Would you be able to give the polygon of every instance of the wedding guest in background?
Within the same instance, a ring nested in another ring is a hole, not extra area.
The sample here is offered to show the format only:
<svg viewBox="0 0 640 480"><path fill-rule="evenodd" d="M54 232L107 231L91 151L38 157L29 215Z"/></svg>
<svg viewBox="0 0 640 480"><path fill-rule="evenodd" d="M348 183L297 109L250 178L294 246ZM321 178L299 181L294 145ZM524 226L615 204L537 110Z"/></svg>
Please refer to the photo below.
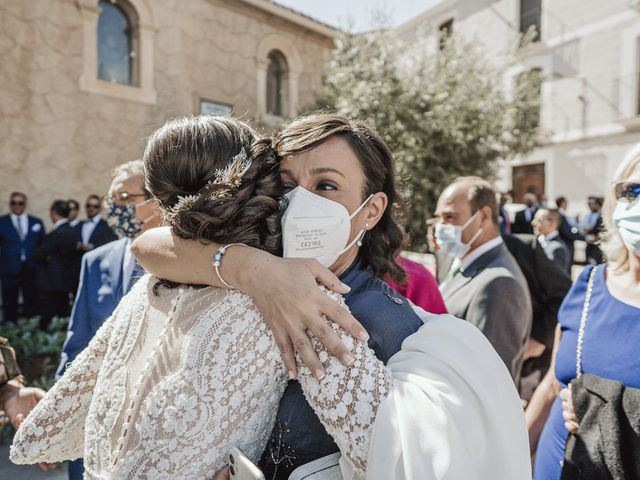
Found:
<svg viewBox="0 0 640 480"><path fill-rule="evenodd" d="M508 194L501 193L499 196L499 219L500 233L503 237L511 234L511 226L510 219L508 213L504 207L510 200Z"/></svg>
<svg viewBox="0 0 640 480"><path fill-rule="evenodd" d="M540 480L591 478L595 479L608 478L624 479L637 478L640 471L637 422L638 416L637 402L628 401L627 394L640 388L640 357L637 352L640 339L640 192L640 145L636 145L618 167L604 202L603 218L606 229L602 244L607 256L607 264L587 265L569 292L560 309L554 349L555 364L537 389L526 411L532 451L536 451L534 478ZM572 400L576 409L572 413L565 407Z"/></svg>
<svg viewBox="0 0 640 480"><path fill-rule="evenodd" d="M2 301L3 313L2 322L16 322L19 313L27 317L35 316L36 310L36 275L38 266L32 255L44 237L45 232L42 220L26 213L27 203L27 196L23 193L15 192L10 195L9 207L11 212L6 215L0 216L0 280L2 284ZM22 295L22 312L18 308L18 298Z"/></svg>
<svg viewBox="0 0 640 480"><path fill-rule="evenodd" d="M75 227L81 223L81 219L78 218L80 205L78 201L74 199L68 199L69 213L68 218L70 227Z"/></svg>
<svg viewBox="0 0 640 480"><path fill-rule="evenodd" d="M78 253L74 263L74 268L72 290L72 294L75 295L77 291L80 275L82 255L87 252L115 240L118 238L101 215L102 205L102 200L100 196L95 194L91 194L87 198L85 203L86 219L79 224L76 236Z"/></svg>
<svg viewBox="0 0 640 480"><path fill-rule="evenodd" d="M526 206L525 209L516 213L514 222L512 226L512 233L522 233L533 234L533 229L531 222L538 208L536 195L532 193L525 194L523 199Z"/></svg>
<svg viewBox="0 0 640 480"><path fill-rule="evenodd" d="M604 262L604 257L602 251L599 246L599 237L603 230L603 221L601 213L603 202L603 197L590 196L588 199L588 205L590 212L581 220L580 225L581 230L586 239L587 244L586 251L586 259L588 264L598 264Z"/></svg>
<svg viewBox="0 0 640 480"><path fill-rule="evenodd" d="M415 305L419 306L429 313L440 314L447 313L446 307L434 276L421 264L400 256L396 257L396 263L406 272L407 276L404 282L398 282L391 279L386 280L390 287L408 299Z"/></svg>
<svg viewBox="0 0 640 480"><path fill-rule="evenodd" d="M435 227L436 240L439 246L439 256L445 257L439 262L438 279L447 310L453 315L471 322L484 333L503 360L517 385L519 381L523 359L532 324L532 307L526 280L512 255L508 251L500 234L498 223L498 207L495 192L488 182L478 177L463 177L448 186L441 194L437 204L436 215L439 220Z"/></svg>
<svg viewBox="0 0 640 480"><path fill-rule="evenodd" d="M102 200L100 196L96 194L92 194L87 197L85 205L86 219L82 225L81 239L82 243L81 249L86 252L110 242L118 239L117 236L109 226L105 219L101 216L102 204Z"/></svg>
<svg viewBox="0 0 640 480"><path fill-rule="evenodd" d="M578 223L576 217L567 213L568 202L565 196L556 197L556 204L558 211L561 215L561 223L559 229L558 229L560 237L568 247L570 255L571 263L573 263L575 248L575 241L580 240L584 241L585 239L578 227Z"/></svg>
<svg viewBox="0 0 640 480"><path fill-rule="evenodd" d="M549 259L555 262L565 271L570 273L572 262L569 249L563 240L560 238L559 229L562 219L560 213L556 210L545 208L541 208L536 213L532 222L534 230L542 247Z"/></svg>
<svg viewBox="0 0 640 480"><path fill-rule="evenodd" d="M64 373L68 364L86 347L104 321L110 316L121 299L144 273L132 254L130 249L131 241L143 232L160 224L160 220L144 187L143 161L135 160L119 165L114 171L107 202L109 210L107 214L108 228L120 239L105 244L90 251L82 257L82 264L79 287L76 296L56 378L60 378ZM92 195L86 200L87 214L90 219L100 215L100 197ZM82 459L69 462L68 471L70 480L82 479L84 469ZM101 219L98 225L106 221Z"/></svg>
<svg viewBox="0 0 640 480"><path fill-rule="evenodd" d="M74 229L70 226L68 220L69 208L67 200L55 200L52 204L50 210L50 217L53 224L52 230L44 236L42 243L34 253L34 258L39 264L37 279L38 293L38 314L40 318L40 327L45 330L54 316L67 317L70 313L70 300L69 293L71 289L76 242L75 243Z"/></svg>

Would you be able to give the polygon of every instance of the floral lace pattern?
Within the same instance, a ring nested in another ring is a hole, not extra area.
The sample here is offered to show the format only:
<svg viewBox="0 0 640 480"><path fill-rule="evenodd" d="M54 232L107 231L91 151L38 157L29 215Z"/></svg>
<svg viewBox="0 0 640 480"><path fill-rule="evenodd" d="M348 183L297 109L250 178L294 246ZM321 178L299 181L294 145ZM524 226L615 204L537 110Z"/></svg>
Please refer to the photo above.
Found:
<svg viewBox="0 0 640 480"><path fill-rule="evenodd" d="M336 324L328 321L328 325L337 332L341 339L350 349L355 360L351 367L345 367L336 358L331 356L317 338L311 335L311 340L326 371L326 376L318 382L307 367L301 367L298 379L307 400L342 452L348 459L359 474L364 475L366 471L368 449L371 437L371 432L379 405L391 391L392 381L391 373L365 342L355 340ZM342 297L327 291L323 288L328 295L346 308Z"/></svg>
<svg viewBox="0 0 640 480"><path fill-rule="evenodd" d="M238 446L252 461L257 461L266 444L273 427L279 401L287 382L286 373L273 337L251 299L242 293L215 288L161 290L160 296L153 296L151 278L145 275L133 288L83 352L72 363L65 374L27 418L18 431L11 449L11 459L16 463L54 462L85 457L85 478L168 478L195 479L210 478L225 465L224 457L230 446ZM311 338L328 373L320 382L305 368L301 368L299 379L308 400L331 435L359 472L364 474L371 428L378 406L390 389L391 375L364 342L355 341L337 326L330 324L351 347L355 362L352 368L346 368L327 354L317 339ZM341 297L331 294L332 298L344 305Z"/></svg>

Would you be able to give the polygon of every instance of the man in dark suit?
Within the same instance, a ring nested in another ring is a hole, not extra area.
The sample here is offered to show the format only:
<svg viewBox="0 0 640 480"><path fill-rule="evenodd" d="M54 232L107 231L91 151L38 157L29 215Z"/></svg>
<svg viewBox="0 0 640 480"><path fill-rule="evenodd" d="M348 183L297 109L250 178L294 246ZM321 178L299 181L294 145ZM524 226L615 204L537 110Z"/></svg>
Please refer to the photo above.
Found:
<svg viewBox="0 0 640 480"><path fill-rule="evenodd" d="M63 200L55 200L50 209L50 214L53 225L52 230L46 234L41 244L34 254L34 258L40 265L37 278L38 292L38 313L40 317L40 327L45 330L54 316L67 317L70 313L70 300L69 293L72 282L72 269L75 253L75 237L73 228L69 224L68 217L69 211L68 201Z"/></svg>
<svg viewBox="0 0 640 480"><path fill-rule="evenodd" d="M590 196L588 199L588 206L590 211L581 222L581 227L587 243L586 250L586 257L587 263L596 264L601 264L604 260L604 256L602 251L599 246L600 236L604 229L604 226L601 212L603 204L603 197Z"/></svg>
<svg viewBox="0 0 640 480"><path fill-rule="evenodd" d="M531 222L538 208L536 195L532 193L528 193L524 195L525 209L516 213L514 222L512 226L512 233L522 233L533 234L533 229Z"/></svg>
<svg viewBox="0 0 640 480"><path fill-rule="evenodd" d="M86 200L85 207L87 219L83 222L81 236L83 250L86 252L110 242L118 239L118 238L101 215L102 203L101 197L95 194L90 194Z"/></svg>
<svg viewBox="0 0 640 480"><path fill-rule="evenodd" d="M72 295L76 294L78 286L81 268L82 255L94 249L110 242L114 241L118 238L100 214L102 207L102 198L96 194L92 194L87 197L85 205L85 209L87 217L86 220L79 222L75 228L76 233L77 253L74 264L74 271L72 279Z"/></svg>
<svg viewBox="0 0 640 480"><path fill-rule="evenodd" d="M104 321L111 315L121 299L144 272L135 260L130 248L132 240L144 231L160 225L161 221L154 201L150 199L144 187L143 163L138 159L116 167L108 198L109 210L107 218L108 222L121 238L91 250L82 257L82 263L79 286L73 307L67 335L61 356L61 361L56 374L57 378L63 375L67 365L86 347ZM69 461L69 480L83 479L83 460Z"/></svg>
<svg viewBox="0 0 640 480"><path fill-rule="evenodd" d="M505 244L517 262L526 280L531 298L533 318L531 336L525 351L520 390L521 398L529 400L535 388L548 369L550 364L558 311L565 296L571 286L571 279L568 273L549 258L535 235L517 234L504 237Z"/></svg>
<svg viewBox="0 0 640 480"><path fill-rule="evenodd" d="M500 233L498 221L498 207L495 192L488 182L477 177L465 177L458 180L444 190L438 201L436 215L440 221L434 227L440 254L448 255L447 262L439 261L438 277L442 294L448 311L453 315L471 322L483 332L505 363L517 386L519 379L524 353L531 329L532 315L531 301L526 281L516 262L505 246Z"/></svg>
<svg viewBox="0 0 640 480"><path fill-rule="evenodd" d="M578 229L575 217L568 215L567 210L568 202L566 197L561 196L556 198L556 204L558 211L561 215L561 223L558 230L560 238L564 241L569 249L570 257L573 261L575 250L575 241L580 240L584 241L585 239Z"/></svg>
<svg viewBox="0 0 640 480"><path fill-rule="evenodd" d="M75 227L81 223L81 220L78 218L79 214L79 210L80 206L78 201L74 199L68 199L69 213L68 218L70 227Z"/></svg>
<svg viewBox="0 0 640 480"><path fill-rule="evenodd" d="M3 315L2 322L16 322L18 315L18 299L21 292L23 303L22 314L27 317L35 316L36 310L36 274L38 266L33 257L34 251L41 243L45 233L43 222L38 218L26 214L27 198L25 194L19 192L15 192L10 195L9 207L11 213L0 217L0 280L2 284L2 295Z"/></svg>
<svg viewBox="0 0 640 480"><path fill-rule="evenodd" d="M562 220L560 213L556 209L541 208L536 213L532 222L535 234L538 238L538 240L548 258L560 266L566 272L570 274L573 261L568 247L564 241L560 238L559 230Z"/></svg>

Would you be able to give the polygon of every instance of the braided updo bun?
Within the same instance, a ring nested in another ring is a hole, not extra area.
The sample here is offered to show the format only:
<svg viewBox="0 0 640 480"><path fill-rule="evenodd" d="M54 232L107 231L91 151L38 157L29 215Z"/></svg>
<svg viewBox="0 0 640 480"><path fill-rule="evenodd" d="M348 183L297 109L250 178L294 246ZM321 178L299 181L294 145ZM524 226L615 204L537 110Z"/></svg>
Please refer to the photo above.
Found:
<svg viewBox="0 0 640 480"><path fill-rule="evenodd" d="M184 239L196 239L224 244L238 242L279 255L281 251L280 211L277 204L282 190L277 161L269 139L259 139L252 128L243 122L232 118L202 115L179 118L168 122L150 136L143 156L147 189L156 198L175 234ZM252 161L236 185L225 185L216 181L216 172L224 170L243 149ZM190 200L186 206L181 203L187 196Z"/></svg>

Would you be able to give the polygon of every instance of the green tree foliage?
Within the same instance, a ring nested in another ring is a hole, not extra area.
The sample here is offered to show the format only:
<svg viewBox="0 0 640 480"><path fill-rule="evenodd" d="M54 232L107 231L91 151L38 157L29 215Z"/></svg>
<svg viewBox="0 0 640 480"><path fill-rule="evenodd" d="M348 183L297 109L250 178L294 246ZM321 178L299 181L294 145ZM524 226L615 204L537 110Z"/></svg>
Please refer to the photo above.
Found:
<svg viewBox="0 0 640 480"><path fill-rule="evenodd" d="M464 42L454 36L444 41L442 50L430 54L424 53L424 33L408 42L401 42L388 30L341 38L326 73L328 97L324 106L368 122L381 134L396 156L399 176L411 214L412 250L425 251L426 220L432 217L439 193L457 176L476 175L493 180L499 160L530 151L536 144L539 109L539 75L520 75L511 95L505 94L505 73L512 64L512 59L497 60L488 56L477 43Z"/></svg>

